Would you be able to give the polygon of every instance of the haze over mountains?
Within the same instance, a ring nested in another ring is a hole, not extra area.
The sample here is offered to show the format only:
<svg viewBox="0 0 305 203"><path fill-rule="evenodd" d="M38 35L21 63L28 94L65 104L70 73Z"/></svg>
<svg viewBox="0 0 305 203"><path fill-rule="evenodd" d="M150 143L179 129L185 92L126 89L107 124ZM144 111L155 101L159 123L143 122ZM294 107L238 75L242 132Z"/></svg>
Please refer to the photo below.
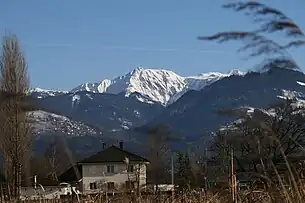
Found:
<svg viewBox="0 0 305 203"><path fill-rule="evenodd" d="M144 133L147 126L158 124L167 124L173 132L182 136L184 141L196 141L204 135L208 135L223 125L230 123L236 118L222 116L217 113L217 109L245 107L264 108L288 95L294 95L300 99L304 99L305 87L301 84L305 83L304 73L282 69L275 69L262 73L243 73L237 70L226 73L205 73L197 76L183 77L171 71L153 69L137 68L127 74L113 79L95 83L85 83L80 85L68 92L62 92L38 89L32 89L32 96L37 98L38 104L54 114L40 112L40 117L33 115L40 122L51 123L46 131L41 125L36 125L36 132L39 132L39 140L52 135L59 135L67 138L83 140L78 142L74 141L71 148L78 150L84 145L90 145L89 149L94 150L99 147L100 140L114 141L120 139L131 145L143 144Z"/></svg>

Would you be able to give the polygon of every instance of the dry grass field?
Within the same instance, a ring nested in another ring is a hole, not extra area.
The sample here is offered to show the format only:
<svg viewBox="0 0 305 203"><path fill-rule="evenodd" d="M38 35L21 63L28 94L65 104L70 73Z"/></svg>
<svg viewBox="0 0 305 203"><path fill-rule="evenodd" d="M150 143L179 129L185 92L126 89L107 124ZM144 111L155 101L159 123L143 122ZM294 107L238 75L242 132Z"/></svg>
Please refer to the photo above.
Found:
<svg viewBox="0 0 305 203"><path fill-rule="evenodd" d="M171 195L149 195L138 197L135 195L126 195L108 196L107 198L103 195L97 195L89 197L83 197L79 199L70 197L62 199L48 200L36 200L14 201L6 201L2 200L1 202L6 203L29 202L27 203L68 203L72 202L95 203L128 203L132 202L139 203L170 203L174 202L179 203L305 203L305 191L301 185L295 188L296 185L292 184L292 185L288 187L267 189L253 190L245 190L237 192L236 196L236 200L233 200L229 190L223 190L217 191L212 194L205 195L196 193L196 194L187 193L183 194L176 194L174 200Z"/></svg>

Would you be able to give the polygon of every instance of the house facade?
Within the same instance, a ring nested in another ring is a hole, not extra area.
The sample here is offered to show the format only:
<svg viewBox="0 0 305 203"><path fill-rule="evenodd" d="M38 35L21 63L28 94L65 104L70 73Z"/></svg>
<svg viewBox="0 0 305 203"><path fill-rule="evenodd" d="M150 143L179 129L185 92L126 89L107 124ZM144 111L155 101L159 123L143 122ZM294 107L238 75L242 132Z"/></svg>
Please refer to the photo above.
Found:
<svg viewBox="0 0 305 203"><path fill-rule="evenodd" d="M115 193L128 190L129 191L136 190L138 187L143 188L146 184L146 175L148 160L142 157L135 154L129 152L123 149L123 145L121 142L120 147L112 146L104 149L100 152L77 163L77 167L73 167L76 169L79 169L79 175L78 179L80 191L84 194L90 194L102 192Z"/></svg>
<svg viewBox="0 0 305 203"><path fill-rule="evenodd" d="M132 163L127 166L123 163L113 163L109 162L104 164L83 164L82 167L83 174L82 183L82 189L83 193L96 193L101 191L106 192L117 192L121 191L125 189L135 189L139 186L141 187L146 184L146 164L138 163Z"/></svg>

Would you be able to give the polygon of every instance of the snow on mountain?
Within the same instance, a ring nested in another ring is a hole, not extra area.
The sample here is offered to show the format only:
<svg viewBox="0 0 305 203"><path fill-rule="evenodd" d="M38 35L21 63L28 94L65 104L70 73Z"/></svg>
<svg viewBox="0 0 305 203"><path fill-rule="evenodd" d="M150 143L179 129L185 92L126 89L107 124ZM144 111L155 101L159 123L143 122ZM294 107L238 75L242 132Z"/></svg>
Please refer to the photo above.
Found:
<svg viewBox="0 0 305 203"><path fill-rule="evenodd" d="M38 111L33 115L38 122L35 127L40 137L48 137L44 134L57 134L70 135L80 140L78 145L73 144L75 149L91 140L92 144L100 143L95 139L111 139L128 141L132 139L132 144L143 142L144 133L148 126L158 124L167 124L177 134L185 136L184 142L198 142L199 138L204 134L208 135L221 127L227 125L236 119L229 116L220 115L217 110L241 108L249 113L253 112L257 109L265 109L270 105L287 98L297 98L296 106L305 105L305 81L303 73L290 70L275 69L262 73L250 72L246 74L235 69L225 74L216 72L204 73L196 76L182 77L171 71L163 70L137 68L129 73L111 80L105 80L100 83L88 83L81 85L67 93L37 89L37 94L47 94L51 96L35 100L42 108L54 114ZM94 127L101 129L103 136L95 136ZM167 105L175 102L166 108L158 103ZM140 129L139 132L132 132L135 128ZM92 135L95 137L89 139L86 135ZM201 90L199 91L187 91L189 90ZM51 95L56 93L60 95Z"/></svg>
<svg viewBox="0 0 305 203"><path fill-rule="evenodd" d="M178 132L182 134L187 134L190 139L197 139L198 135L207 134L217 131L220 125L225 125L233 121L232 116L225 116L218 113L218 109L231 109L246 106L254 108L265 108L276 103L283 101L284 98L293 98L297 95L297 106L301 106L305 98L305 89L303 85L304 81L304 73L296 71L283 69L275 69L275 68L263 73L250 72L243 76L235 76L224 78L213 83L200 91L189 91L174 103L166 108L150 122L145 125L147 126L159 123L165 123Z"/></svg>
<svg viewBox="0 0 305 203"><path fill-rule="evenodd" d="M246 74L246 73L240 71L235 69L234 69L230 71L230 72L226 74L217 72L201 73L201 74L197 76L193 76L185 77L185 81L186 85L184 89L180 92L174 95L167 104L167 105L171 104L176 101L189 90L200 90L209 85L225 77L229 77L233 75L238 75L242 76Z"/></svg>
<svg viewBox="0 0 305 203"><path fill-rule="evenodd" d="M94 93L83 91L82 92L70 93L62 95L42 98L35 100L37 106L41 109L50 112L65 116L76 121L79 121L83 123L103 129L103 132L109 132L114 129L121 130L134 127L135 126L141 126L150 120L157 114L165 108L158 103L149 104L145 102L141 102L137 97L140 94L134 93L129 97L127 97L123 94L110 94L106 93L104 94Z"/></svg>
<svg viewBox="0 0 305 203"><path fill-rule="evenodd" d="M101 82L91 83L86 83L82 84L71 90L71 92L86 91L96 93L102 93L106 92L106 89L111 85L112 81L107 79L106 79Z"/></svg>
<svg viewBox="0 0 305 203"><path fill-rule="evenodd" d="M211 84L216 81L225 77L229 77L233 75L239 75L241 76L246 74L236 69L234 69L227 73L211 72L207 73L203 73L197 76L195 76L185 77L186 82L187 80L188 89L196 90L200 90L204 88L206 86Z"/></svg>
<svg viewBox="0 0 305 203"><path fill-rule="evenodd" d="M33 88L29 90L29 93L37 98L41 98L49 96L54 96L61 95L69 92L67 91L61 91L51 90L47 90L39 88Z"/></svg>
<svg viewBox="0 0 305 203"><path fill-rule="evenodd" d="M83 84L72 90L72 92L77 92L83 90L94 92L107 93L117 94L125 92L125 96L129 96L133 93L139 93L145 97L153 101L158 102L165 104L169 101L171 97L178 93L182 91L186 84L185 83L184 78L171 71L165 70L145 69L141 68L137 68L129 73L123 76L118 77L113 80L104 80L100 83L87 83ZM145 99L138 97L139 100L149 102Z"/></svg>
<svg viewBox="0 0 305 203"><path fill-rule="evenodd" d="M72 90L70 92L87 91L98 93L109 93L116 94L124 92L125 96L129 97L133 93L138 93L145 98L138 97L139 100L145 102L152 102L150 101L158 102L164 105L167 105L172 103L178 99L186 92L189 90L200 90L206 86L222 78L231 76L232 75L241 75L245 74L237 70L233 70L226 74L216 72L206 73L201 74L197 76L192 76L186 77L180 76L172 71L168 70L160 69L150 69L139 67L132 71L127 74L123 76L118 77L112 80L106 79L99 83L87 83L80 85Z"/></svg>

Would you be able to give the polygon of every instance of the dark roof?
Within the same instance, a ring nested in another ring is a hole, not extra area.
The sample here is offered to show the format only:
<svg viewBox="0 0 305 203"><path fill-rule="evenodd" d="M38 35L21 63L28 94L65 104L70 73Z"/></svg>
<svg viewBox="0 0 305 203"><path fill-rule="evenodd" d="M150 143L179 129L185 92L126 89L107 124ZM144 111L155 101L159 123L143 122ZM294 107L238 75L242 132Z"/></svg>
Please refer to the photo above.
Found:
<svg viewBox="0 0 305 203"><path fill-rule="evenodd" d="M105 149L95 154L90 157L86 158L81 161L77 162L80 164L87 163L107 163L120 162L124 163L125 157L129 158L129 161L132 162L149 162L148 160L142 157L122 149L115 146L111 146L111 147Z"/></svg>
<svg viewBox="0 0 305 203"><path fill-rule="evenodd" d="M68 183L77 181L81 179L82 177L82 166L80 165L77 165L70 167L68 170L61 174L58 178L61 182L68 182Z"/></svg>

